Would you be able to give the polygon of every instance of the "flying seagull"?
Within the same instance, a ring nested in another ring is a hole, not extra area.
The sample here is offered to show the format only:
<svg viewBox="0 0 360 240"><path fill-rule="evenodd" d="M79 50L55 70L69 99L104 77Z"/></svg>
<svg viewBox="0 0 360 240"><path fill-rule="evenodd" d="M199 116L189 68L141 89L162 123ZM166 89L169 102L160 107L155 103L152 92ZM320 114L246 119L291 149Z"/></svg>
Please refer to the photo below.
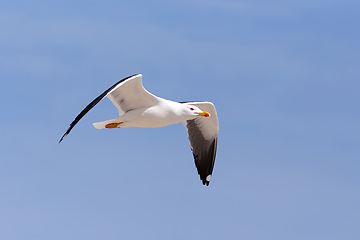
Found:
<svg viewBox="0 0 360 240"><path fill-rule="evenodd" d="M175 102L158 97L150 93L142 86L142 74L135 74L119 81L101 94L85 107L74 120L60 140L59 143L66 137L83 116L95 106L99 102L107 96L119 111L119 117L114 119L92 124L97 129L107 128L111 129L116 128L141 127L151 128L160 127L182 122L187 129L188 137L198 173L203 184L209 185L210 180L214 165L216 153L218 132L219 128L216 110L214 106L211 102Z"/></svg>

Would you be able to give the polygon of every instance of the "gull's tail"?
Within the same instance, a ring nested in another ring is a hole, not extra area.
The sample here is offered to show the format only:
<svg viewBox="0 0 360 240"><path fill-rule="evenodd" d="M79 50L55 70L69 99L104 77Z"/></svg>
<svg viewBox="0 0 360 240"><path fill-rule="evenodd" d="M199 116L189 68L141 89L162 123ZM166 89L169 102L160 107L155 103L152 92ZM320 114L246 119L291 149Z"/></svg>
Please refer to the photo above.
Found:
<svg viewBox="0 0 360 240"><path fill-rule="evenodd" d="M97 129L102 129L106 127L106 125L113 123L118 123L120 122L119 118L114 118L116 119L113 119L101 122L93 123L93 126Z"/></svg>

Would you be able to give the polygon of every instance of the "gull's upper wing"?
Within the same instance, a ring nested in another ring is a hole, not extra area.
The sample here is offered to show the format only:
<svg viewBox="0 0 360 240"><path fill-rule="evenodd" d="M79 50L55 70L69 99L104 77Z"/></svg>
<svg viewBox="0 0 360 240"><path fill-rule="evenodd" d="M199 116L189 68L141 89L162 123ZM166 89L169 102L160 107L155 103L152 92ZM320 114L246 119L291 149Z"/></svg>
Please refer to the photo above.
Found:
<svg viewBox="0 0 360 240"><path fill-rule="evenodd" d="M60 142L67 136L72 129L88 111L89 111L99 102L107 96L117 108L119 111L119 115L130 110L155 105L159 98L145 90L142 84L142 74L136 74L123 79L119 81L105 91L96 98L83 109L74 120L60 140Z"/></svg>
<svg viewBox="0 0 360 240"><path fill-rule="evenodd" d="M217 115L216 110L214 106L211 102L185 102L182 104L189 104L194 105L198 107L202 110L210 113L210 117L200 117L183 122L187 129L190 145L194 156L195 164L203 184L208 186L214 166L217 146L217 140L219 127Z"/></svg>

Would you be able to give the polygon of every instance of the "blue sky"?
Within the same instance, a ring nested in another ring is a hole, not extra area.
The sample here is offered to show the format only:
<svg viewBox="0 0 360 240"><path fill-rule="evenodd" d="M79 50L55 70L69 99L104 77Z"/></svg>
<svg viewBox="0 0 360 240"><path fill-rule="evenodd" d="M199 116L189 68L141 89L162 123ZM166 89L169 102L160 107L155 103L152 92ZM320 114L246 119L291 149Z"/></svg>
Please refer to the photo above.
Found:
<svg viewBox="0 0 360 240"><path fill-rule="evenodd" d="M360 209L360 163L359 136L360 42L358 1L204 1L62 1L10 1L3 3L0 12L0 68L1 90L0 101L2 112L0 146L0 238L8 240L71 239L233 239L262 240L360 239ZM197 100L213 101L217 109L220 125L218 153L210 187L204 187L198 178L184 127L180 124L157 129L95 130L91 123L116 117L117 111L109 100L102 101L81 121L60 145L58 141L70 123L85 105L118 80L135 73L142 73L144 86L153 94L176 101Z"/></svg>

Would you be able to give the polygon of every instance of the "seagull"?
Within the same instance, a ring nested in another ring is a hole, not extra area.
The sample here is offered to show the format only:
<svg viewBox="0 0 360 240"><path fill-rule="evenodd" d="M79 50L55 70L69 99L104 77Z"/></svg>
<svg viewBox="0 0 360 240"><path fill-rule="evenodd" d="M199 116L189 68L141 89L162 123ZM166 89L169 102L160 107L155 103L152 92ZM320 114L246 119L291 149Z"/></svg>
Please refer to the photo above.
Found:
<svg viewBox="0 0 360 240"><path fill-rule="evenodd" d="M175 102L158 97L150 93L143 87L141 74L135 74L119 81L106 90L85 107L71 123L65 134L61 138L59 143L67 136L80 119L105 97L109 98L118 110L119 114L117 118L97 123L93 123L93 126L98 129L108 128L109 129L135 127L152 128L161 127L182 122L186 126L191 149L194 157L195 165L203 185L208 186L210 181L215 161L219 125L215 106L210 102Z"/></svg>

